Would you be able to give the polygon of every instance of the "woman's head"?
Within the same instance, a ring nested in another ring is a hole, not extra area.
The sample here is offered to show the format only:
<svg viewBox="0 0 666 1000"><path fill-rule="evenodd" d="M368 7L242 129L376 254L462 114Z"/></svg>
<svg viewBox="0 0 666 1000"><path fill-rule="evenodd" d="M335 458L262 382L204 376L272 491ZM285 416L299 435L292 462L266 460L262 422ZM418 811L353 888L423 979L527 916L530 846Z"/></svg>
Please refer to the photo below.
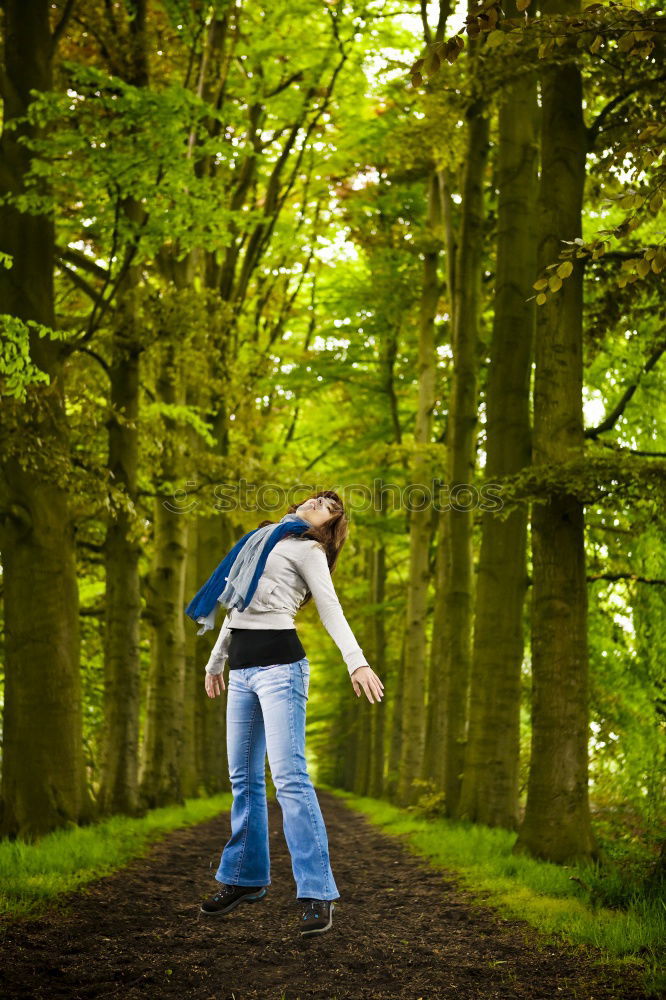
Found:
<svg viewBox="0 0 666 1000"><path fill-rule="evenodd" d="M324 546L330 570L334 568L339 554L348 534L348 523L343 503L335 491L330 490L319 492L301 503L292 505L287 513L295 513L311 524L311 528L304 532L300 537L317 539Z"/></svg>
<svg viewBox="0 0 666 1000"><path fill-rule="evenodd" d="M337 493L331 490L324 490L316 493L306 500L298 504L292 504L286 513L297 513L299 517L309 522L312 527L296 537L314 539L322 544L326 554L330 572L334 570L339 555L348 533L348 522L342 501ZM258 528L275 522L266 520L259 523Z"/></svg>
<svg viewBox="0 0 666 1000"><path fill-rule="evenodd" d="M294 511L299 517L310 522L314 528L318 528L330 521L341 509L341 505L329 495L323 494L317 494L298 505Z"/></svg>

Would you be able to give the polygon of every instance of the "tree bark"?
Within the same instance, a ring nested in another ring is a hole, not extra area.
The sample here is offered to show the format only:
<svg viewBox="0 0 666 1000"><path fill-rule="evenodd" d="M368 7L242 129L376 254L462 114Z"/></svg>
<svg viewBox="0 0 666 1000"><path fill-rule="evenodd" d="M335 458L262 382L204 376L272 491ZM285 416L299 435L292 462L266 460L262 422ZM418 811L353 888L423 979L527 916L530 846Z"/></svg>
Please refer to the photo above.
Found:
<svg viewBox="0 0 666 1000"><path fill-rule="evenodd" d="M448 655L451 639L449 622L446 610L446 596L449 590L450 560L449 528L450 520L446 511L440 511L438 518L438 528L435 565L435 590L429 666L428 701L426 716L426 743L421 777L425 781L430 781L436 790L443 791L445 783L448 718L447 713L450 661Z"/></svg>
<svg viewBox="0 0 666 1000"><path fill-rule="evenodd" d="M353 760L354 770L354 791L360 795L367 795L370 782L373 746L374 707L363 692L357 700L356 727L356 742ZM366 621L361 643L370 664L375 664L375 651L372 630L372 619ZM364 549L365 564L363 576L369 583L370 593L373 588L373 558L374 552L373 543L370 539Z"/></svg>
<svg viewBox="0 0 666 1000"><path fill-rule="evenodd" d="M110 512L104 548L106 577L104 663L105 674L101 780L98 801L101 813L135 815L141 814L138 776L141 685L139 640L141 607L139 569L140 550L139 525L136 513L139 441L138 430L141 340L137 318L138 308L137 293L140 283L140 267L135 264L129 267L117 291L117 321L112 332L110 375L110 396L111 412L108 422L108 469L114 486L123 491L128 504ZM146 41L146 0L137 0L135 14L129 23L130 44L127 54L126 81L137 87L149 86L149 65ZM137 226L143 216L144 209L132 196L121 201L124 215Z"/></svg>
<svg viewBox="0 0 666 1000"><path fill-rule="evenodd" d="M5 608L5 685L0 835L32 839L60 827L92 820L94 811L83 760L78 603L73 522L68 499L69 439L64 400L63 366L59 343L30 331L30 360L49 377L49 382L28 386L25 405L13 399L3 402L3 446L0 491L1 536ZM4 9L4 126L0 149L0 195L23 193L32 153L20 140L39 132L25 123L12 130L13 121L25 115L31 102L30 90L47 91L52 87L53 40L49 25L50 4L45 0L5 0ZM10 271L0 266L0 313L54 327L54 296L53 283L54 229L52 216L23 214L8 204L0 206L0 249L14 259Z"/></svg>
<svg viewBox="0 0 666 1000"><path fill-rule="evenodd" d="M194 625L186 617L185 622L186 633L193 652L193 667L199 692L196 711L202 726L203 752L201 781L209 794L230 790L226 746L226 691L218 698L210 699L205 692L205 667L210 655L212 633L197 637ZM214 512L212 498L209 503L211 509L196 515L189 557L194 563L194 585L190 584L187 594L187 602L235 543L242 532L237 532L230 515L226 511ZM228 426L226 402L223 398L217 408L217 420L213 427L213 434L217 443L216 448L220 456L225 456L228 448ZM218 620L220 628L226 612L220 607ZM227 666L225 683L228 684L229 671ZM190 513L187 518L192 522L195 515Z"/></svg>
<svg viewBox="0 0 666 1000"><path fill-rule="evenodd" d="M432 477L431 463L427 450L431 438L432 416L435 404L437 372L434 329L439 297L438 265L440 246L438 235L441 219L438 175L434 166L428 180L428 213L426 236L429 244L425 249L423 263L423 285L421 299L418 368L418 400L414 435L415 453L411 476L409 523L410 570L407 599L406 654L409 665L409 680L403 691L401 752L396 797L398 804L407 805L416 801L420 792L419 781L424 755L425 737L426 629L428 609L429 557L432 529Z"/></svg>
<svg viewBox="0 0 666 1000"><path fill-rule="evenodd" d="M463 769L468 714L467 704L471 659L473 592L473 565L472 538L474 510L467 487L473 485L477 423L478 336L484 216L483 181L488 151L489 124L484 101L478 97L468 111L468 140L466 149L459 250L457 254L456 295L453 317L453 374L448 426L450 503L448 532L450 548L450 570L445 598L445 612L449 622L449 641L445 671L448 679L444 790L447 816L456 816Z"/></svg>
<svg viewBox="0 0 666 1000"><path fill-rule="evenodd" d="M389 727L388 769L386 777L386 793L390 800L395 800L397 785L399 777L399 767L401 751L402 731L401 719L403 710L403 698L405 682L406 630L403 634L400 654L395 671L388 675L386 687L389 694L388 700L391 707L391 713Z"/></svg>
<svg viewBox="0 0 666 1000"><path fill-rule="evenodd" d="M372 613L372 638L373 668L385 685L386 657L386 614L382 606L385 600L386 578L386 548L381 533L372 550L371 591L370 599L376 610ZM381 701L372 706L372 729L370 759L370 770L367 793L371 797L379 798L383 795L384 773L384 749L386 694ZM376 495L376 510L379 518L386 518L386 508L380 483Z"/></svg>
<svg viewBox="0 0 666 1000"><path fill-rule="evenodd" d="M504 521L491 511L483 512L471 676L469 726L458 816L488 825L515 829L518 824L518 789L521 670L523 658L523 604L527 586L526 548L527 511L515 509ZM517 472L530 462L530 388L535 316L532 285L535 275L536 236L534 223L537 179L537 125L536 80L523 78L507 87L499 112L498 187L498 230L494 318L487 386L486 463L485 480Z"/></svg>
<svg viewBox="0 0 666 1000"><path fill-rule="evenodd" d="M219 698L210 699L205 691L205 665L210 655L211 641L204 636L200 637L193 633L191 639L193 650L193 667L198 694L195 704L196 719L200 730L202 760L200 772L200 778L206 793L210 795L230 790L226 744L226 714L227 688ZM214 519L198 517L189 537L194 533L197 544L191 544L192 560L196 567L195 580L187 591L188 601L236 541L227 517L222 515ZM229 671L227 667L225 682L228 686ZM190 632L186 620L186 631Z"/></svg>
<svg viewBox="0 0 666 1000"><path fill-rule="evenodd" d="M183 512L167 509L170 496L167 491L156 498L154 509L153 565L148 591L146 613L154 628L147 688L146 724L141 777L141 796L148 809L183 801L181 765L183 756L185 677L185 578L188 518ZM185 401L183 363L172 330L165 335L164 354L157 387L157 398L170 405L183 405ZM166 430L160 473L162 482L177 482L182 474L183 444L180 429L171 418L164 417Z"/></svg>
<svg viewBox="0 0 666 1000"><path fill-rule="evenodd" d="M108 421L109 456L108 466L115 487L122 489L130 509L122 506L110 511L104 547L106 577L104 663L105 672L101 778L98 801L101 814L141 814L138 778L139 723L141 694L140 671L140 624L141 606L139 573L140 543L136 509L138 468L139 362L140 349L136 332L134 281L119 297L118 315L125 320L114 330L110 371L111 414Z"/></svg>
<svg viewBox="0 0 666 1000"><path fill-rule="evenodd" d="M551 494L546 503L534 502L531 520L533 571L531 615L532 686L532 744L526 807L514 850L559 863L588 860L597 854L590 818L588 795L588 687L587 610L583 505L564 488ZM535 365L533 463L555 468L563 461L582 457L584 448L582 410L582 304L583 274L580 260L574 261L573 273L545 305L538 308ZM542 74L541 170L539 200L539 270L557 259L563 241L581 236L581 218L585 173L585 132L582 108L582 79L575 61L545 68ZM573 13L581 9L579 0L544 0L544 13Z"/></svg>

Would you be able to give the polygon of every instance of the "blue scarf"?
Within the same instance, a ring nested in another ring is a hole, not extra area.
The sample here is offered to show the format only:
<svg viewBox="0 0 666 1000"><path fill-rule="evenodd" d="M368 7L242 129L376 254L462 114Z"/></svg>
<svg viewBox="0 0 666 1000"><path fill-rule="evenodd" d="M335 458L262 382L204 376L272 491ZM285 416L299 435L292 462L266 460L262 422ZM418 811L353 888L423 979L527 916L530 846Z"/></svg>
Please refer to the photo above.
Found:
<svg viewBox="0 0 666 1000"><path fill-rule="evenodd" d="M288 535L301 535L312 527L311 523L293 513L283 516L277 524L264 525L247 533L234 545L186 607L185 612L192 620L202 625L197 631L198 636L214 627L217 602L223 604L230 610L234 608L242 611L251 601L265 566L268 555L278 541Z"/></svg>

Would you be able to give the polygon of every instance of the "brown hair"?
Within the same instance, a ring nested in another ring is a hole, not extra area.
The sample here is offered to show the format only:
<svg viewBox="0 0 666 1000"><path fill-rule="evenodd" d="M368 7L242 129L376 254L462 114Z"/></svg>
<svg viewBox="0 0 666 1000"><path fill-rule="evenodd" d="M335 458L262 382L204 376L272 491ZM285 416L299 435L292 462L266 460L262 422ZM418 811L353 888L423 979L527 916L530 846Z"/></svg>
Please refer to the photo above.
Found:
<svg viewBox="0 0 666 1000"><path fill-rule="evenodd" d="M301 534L292 536L296 538L313 539L320 543L325 552L330 572L334 571L341 550L348 536L348 522L342 501L337 493L332 490L322 490L305 499L321 497L331 499L334 503L332 516L322 525L318 527L312 526ZM294 513L304 500L290 506L285 513ZM302 602L301 607L310 601L312 596L308 589L306 596ZM269 524L276 523L269 520L264 520L256 527L262 527Z"/></svg>

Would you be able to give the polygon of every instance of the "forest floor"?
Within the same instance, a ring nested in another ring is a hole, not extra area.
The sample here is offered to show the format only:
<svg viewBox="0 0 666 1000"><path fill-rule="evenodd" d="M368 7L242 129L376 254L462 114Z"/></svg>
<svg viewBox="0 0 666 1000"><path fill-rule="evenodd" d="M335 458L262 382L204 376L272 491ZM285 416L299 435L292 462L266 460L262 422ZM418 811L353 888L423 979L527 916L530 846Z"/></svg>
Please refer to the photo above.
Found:
<svg viewBox="0 0 666 1000"><path fill-rule="evenodd" d="M214 876L222 849L230 833L229 813L171 834L122 869L62 898L60 903L38 918L0 921L0 997L42 1000L97 998L195 998L203 1000L434 1000L447 997L462 1000L553 1000L632 1000L645 997L636 972L595 965L593 951L547 943L527 922L502 918L497 911L475 902L451 872L436 871L411 853L399 839L385 835L330 793L317 790L329 836L332 866L340 894L330 931L307 939L299 935L300 914L279 804L269 799L272 884L265 899L258 903L242 904L226 916L204 917L198 905L216 890Z"/></svg>

